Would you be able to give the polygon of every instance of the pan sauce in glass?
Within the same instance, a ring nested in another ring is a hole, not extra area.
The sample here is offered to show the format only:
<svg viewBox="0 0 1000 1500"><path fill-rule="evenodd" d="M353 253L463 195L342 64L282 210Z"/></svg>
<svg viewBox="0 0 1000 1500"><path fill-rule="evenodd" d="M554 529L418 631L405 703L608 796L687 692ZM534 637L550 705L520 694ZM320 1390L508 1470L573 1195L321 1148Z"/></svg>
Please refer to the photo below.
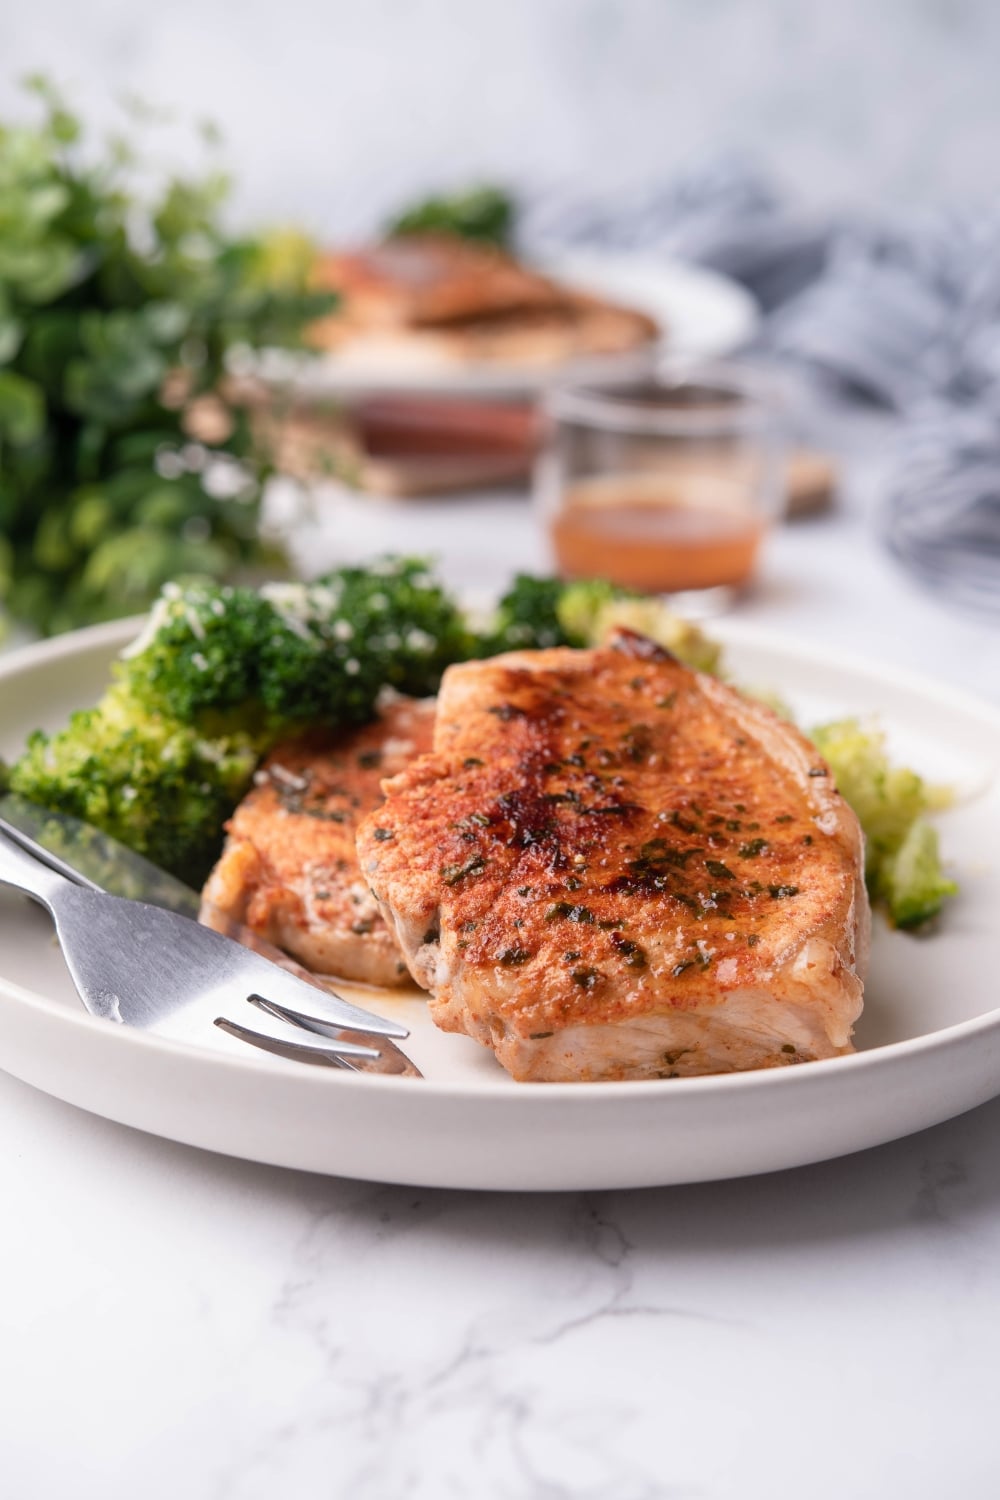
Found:
<svg viewBox="0 0 1000 1500"><path fill-rule="evenodd" d="M547 445L538 467L536 490L559 572L568 578L605 577L619 584L657 593L739 588L751 578L765 531L783 501L776 411L764 388L744 372L715 369L692 376L617 388L585 387L555 391L549 399Z"/></svg>

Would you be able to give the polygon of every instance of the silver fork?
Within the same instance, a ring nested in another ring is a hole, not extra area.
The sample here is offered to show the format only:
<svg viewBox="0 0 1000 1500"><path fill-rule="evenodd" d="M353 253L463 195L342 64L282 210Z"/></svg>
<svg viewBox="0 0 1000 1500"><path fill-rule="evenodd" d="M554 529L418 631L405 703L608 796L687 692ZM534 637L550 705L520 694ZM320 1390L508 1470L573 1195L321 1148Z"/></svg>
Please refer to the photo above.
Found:
<svg viewBox="0 0 1000 1500"><path fill-rule="evenodd" d="M220 933L176 912L108 894L79 874L69 879L0 831L0 883L15 887L41 904L52 917L67 966L84 1006L94 1015L178 1040L207 1044L221 1032L296 1060L328 1062L350 1068L353 1059L377 1059L378 1048L343 1039L338 1033L348 1028L376 1038L407 1037L407 1028L330 995ZM255 1007L253 1028L231 1014L248 1002ZM310 1042L296 1040L290 1026L310 1032Z"/></svg>

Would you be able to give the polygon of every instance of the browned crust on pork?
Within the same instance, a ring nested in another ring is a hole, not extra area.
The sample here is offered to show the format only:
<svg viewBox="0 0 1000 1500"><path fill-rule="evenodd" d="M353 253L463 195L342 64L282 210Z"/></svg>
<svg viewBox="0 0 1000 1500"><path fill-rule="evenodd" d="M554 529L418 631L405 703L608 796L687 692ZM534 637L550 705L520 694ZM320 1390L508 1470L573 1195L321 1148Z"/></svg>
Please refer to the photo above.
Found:
<svg viewBox="0 0 1000 1500"><path fill-rule="evenodd" d="M362 817L382 803L381 783L432 743L433 703L396 698L375 722L350 733L315 731L276 747L265 760L254 786L229 820L225 849L204 890L202 919L213 925L242 924L313 971L390 987L410 982L392 931L387 927L358 868L354 836Z"/></svg>
<svg viewBox="0 0 1000 1500"><path fill-rule="evenodd" d="M859 824L834 787L829 769L806 739L767 708L633 640L597 650L525 652L449 669L439 701L434 749L386 785L387 801L357 832L360 866L397 934L414 976L431 994L437 1024L484 1040L516 1077L624 1077L777 1065L846 1052L861 1004L869 921Z"/></svg>

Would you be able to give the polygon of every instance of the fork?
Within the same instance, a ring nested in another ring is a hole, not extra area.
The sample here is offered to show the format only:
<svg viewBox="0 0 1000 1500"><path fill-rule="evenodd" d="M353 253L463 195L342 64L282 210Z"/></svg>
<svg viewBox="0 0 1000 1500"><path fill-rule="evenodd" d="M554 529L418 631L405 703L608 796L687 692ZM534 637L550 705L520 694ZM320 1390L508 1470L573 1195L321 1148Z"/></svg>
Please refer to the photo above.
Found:
<svg viewBox="0 0 1000 1500"><path fill-rule="evenodd" d="M379 1049L340 1038L339 1031L356 1030L376 1038L407 1037L408 1029L324 992L220 933L174 911L111 895L76 873L72 881L0 831L0 883L15 887L42 905L51 915L67 966L81 1000L91 1014L177 1040L208 1044L222 1032L292 1059L352 1067L352 1059L377 1059ZM230 1013L248 1003L254 1006L254 1027ZM309 1043L296 1039L289 1026L309 1032Z"/></svg>

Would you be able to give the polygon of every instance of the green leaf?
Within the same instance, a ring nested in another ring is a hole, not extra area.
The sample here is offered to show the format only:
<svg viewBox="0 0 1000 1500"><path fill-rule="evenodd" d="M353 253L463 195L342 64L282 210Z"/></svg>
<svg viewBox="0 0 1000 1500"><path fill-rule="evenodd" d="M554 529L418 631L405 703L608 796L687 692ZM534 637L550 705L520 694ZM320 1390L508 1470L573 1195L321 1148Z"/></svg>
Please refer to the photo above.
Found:
<svg viewBox="0 0 1000 1500"><path fill-rule="evenodd" d="M265 465L246 412L237 411L218 453L239 463L246 476L246 500L224 502L207 494L195 472L167 480L158 471L161 451L185 449L185 403L200 393L218 391L233 343L296 343L318 304L305 277L268 280L253 272L265 260L257 240L229 233L219 211L229 183L217 170L177 179L149 169L143 158L143 124L134 111L126 126L127 149L88 141L57 87L41 74L28 83L42 110L36 124L0 123L0 530L13 561L6 608L12 615L46 632L137 608L173 571L209 570L221 577L270 557L257 529Z"/></svg>
<svg viewBox="0 0 1000 1500"><path fill-rule="evenodd" d="M70 199L69 190L61 183L57 181L40 182L23 196L20 202L21 221L20 226L22 232L43 229L64 210Z"/></svg>
<svg viewBox="0 0 1000 1500"><path fill-rule="evenodd" d="M43 431L45 419L45 402L43 390L34 382L10 370L0 370L0 433L15 445L26 445L35 441Z"/></svg>
<svg viewBox="0 0 1000 1500"><path fill-rule="evenodd" d="M440 233L502 245L507 243L513 231L515 208L510 195L500 188L488 184L452 195L429 198L408 208L386 227L389 234Z"/></svg>
<svg viewBox="0 0 1000 1500"><path fill-rule="evenodd" d="M57 108L52 111L49 121L49 126L53 136L60 144L71 144L77 140L81 132L79 121L65 109Z"/></svg>
<svg viewBox="0 0 1000 1500"><path fill-rule="evenodd" d="M62 511L50 510L42 515L35 536L32 552L34 562L47 573L54 574L68 571L77 560L78 551L69 534Z"/></svg>
<svg viewBox="0 0 1000 1500"><path fill-rule="evenodd" d="M19 320L9 314L0 314L0 365L9 363L17 354L23 340L24 326Z"/></svg>
<svg viewBox="0 0 1000 1500"><path fill-rule="evenodd" d="M33 310L24 320L25 335L20 358L22 371L47 389L51 397L60 394L66 366L79 352L79 315L73 312L54 309Z"/></svg>
<svg viewBox="0 0 1000 1500"><path fill-rule="evenodd" d="M80 426L76 446L76 466L79 477L85 480L95 479L100 471L100 464L105 448L107 437L106 429L102 425L94 423L87 423Z"/></svg>
<svg viewBox="0 0 1000 1500"><path fill-rule="evenodd" d="M84 264L70 242L59 239L32 245L0 242L0 282L4 282L30 303L43 304L50 302L74 284Z"/></svg>
<svg viewBox="0 0 1000 1500"><path fill-rule="evenodd" d="M187 332L190 322L190 312L177 302L159 301L150 303L141 311L144 325L150 337L159 345L171 345L178 344Z"/></svg>
<svg viewBox="0 0 1000 1500"><path fill-rule="evenodd" d="M75 493L67 521L67 529L73 543L80 551L89 553L102 541L114 533L116 522L113 504L107 495L97 486L83 488Z"/></svg>
<svg viewBox="0 0 1000 1500"><path fill-rule="evenodd" d="M7 597L14 576L14 549L7 538L0 534L0 601Z"/></svg>
<svg viewBox="0 0 1000 1500"><path fill-rule="evenodd" d="M170 533L154 527L139 526L120 533L97 548L89 558L82 574L82 587L96 597L107 596L136 608L150 601L165 582L182 575L198 572L215 577L225 576L233 560L225 547L218 543L187 543Z"/></svg>

